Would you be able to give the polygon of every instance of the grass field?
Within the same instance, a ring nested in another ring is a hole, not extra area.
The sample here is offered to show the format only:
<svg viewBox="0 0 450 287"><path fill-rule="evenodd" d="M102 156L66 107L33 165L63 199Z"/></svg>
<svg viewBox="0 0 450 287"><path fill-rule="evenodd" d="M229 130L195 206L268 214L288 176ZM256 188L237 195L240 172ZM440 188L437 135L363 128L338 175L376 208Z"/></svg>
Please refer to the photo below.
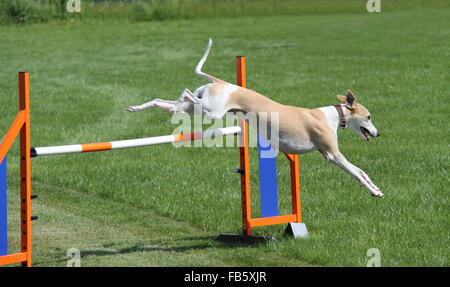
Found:
<svg viewBox="0 0 450 287"><path fill-rule="evenodd" d="M184 88L194 89L205 82L192 72L204 50L208 37L213 37L214 45L203 70L231 82L235 82L235 55L247 55L247 86L282 103L313 108L337 103L336 95L351 89L362 104L369 108L381 136L367 143L349 130L339 131L340 149L349 160L366 172L386 196L381 199L373 198L338 167L324 162L321 154L314 152L300 156L302 214L310 235L308 239L296 240L282 236L284 225L255 229L254 233L275 236L280 242L246 247L221 244L211 240L221 232L241 232L239 178L232 170L240 164L237 148L174 148L168 145L108 152L37 158L32 160L32 192L40 196L32 202L33 215L39 215L39 221L33 221L33 262L35 266L65 266L68 259L65 252L72 247L80 249L82 266L366 266L368 248L380 249L382 266L449 266L449 206L448 202L449 140L449 23L450 7L385 10L381 13L316 13L308 15L223 18L132 23L124 21L62 22L0 27L0 131L5 133L18 110L18 70L30 71L31 93L31 130L32 146L41 146L114 140L170 134L175 128L167 114L158 110L148 110L138 113L127 113L124 107L157 98L176 99ZM19 249L18 142L8 156L10 254ZM280 213L288 213L290 200L288 164L279 154L279 183ZM252 197L256 199L258 183L256 151L251 152ZM255 218L259 216L257 201L252 203Z"/></svg>

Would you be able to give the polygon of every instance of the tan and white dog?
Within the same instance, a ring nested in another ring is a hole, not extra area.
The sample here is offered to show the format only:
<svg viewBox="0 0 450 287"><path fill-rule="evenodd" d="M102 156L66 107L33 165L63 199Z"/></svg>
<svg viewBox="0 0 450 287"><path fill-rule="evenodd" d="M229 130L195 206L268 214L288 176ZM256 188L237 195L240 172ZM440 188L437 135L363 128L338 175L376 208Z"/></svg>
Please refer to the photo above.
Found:
<svg viewBox="0 0 450 287"><path fill-rule="evenodd" d="M175 101L156 99L138 106L130 106L126 108L128 111L135 112L151 107L161 108L170 113L186 113L191 115L195 113L195 105L201 105L201 112L209 119L220 119L228 112L242 112L235 115L244 115L251 113L257 115L266 115L267 126L273 128L272 122L273 113L277 113L278 129L275 133L271 131L270 143L284 153L298 154L305 153L316 149L329 161L340 167L352 176L359 184L367 189L372 196L382 197L383 193L370 179L366 173L348 161L339 151L337 137L338 126L344 127L349 126L365 141L369 140L369 136L378 137L379 133L372 123L369 111L362 105L356 102L354 94L348 89L346 96L337 95L342 104L312 109L284 105L274 101L254 91L231 84L201 71L202 67L206 60L213 41L210 39L206 50L195 70L196 74L210 81L211 83L201 86L193 92L185 89L179 99ZM266 139L269 132L264 130L258 130L258 126L254 126Z"/></svg>

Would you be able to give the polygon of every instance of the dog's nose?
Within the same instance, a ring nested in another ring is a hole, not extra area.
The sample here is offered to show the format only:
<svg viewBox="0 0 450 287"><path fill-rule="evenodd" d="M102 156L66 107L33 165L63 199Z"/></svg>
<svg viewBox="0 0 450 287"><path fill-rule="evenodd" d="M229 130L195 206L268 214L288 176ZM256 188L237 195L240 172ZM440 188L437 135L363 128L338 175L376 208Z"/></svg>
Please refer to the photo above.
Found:
<svg viewBox="0 0 450 287"><path fill-rule="evenodd" d="M380 135L379 131L378 133L377 131L376 137L379 137Z"/></svg>

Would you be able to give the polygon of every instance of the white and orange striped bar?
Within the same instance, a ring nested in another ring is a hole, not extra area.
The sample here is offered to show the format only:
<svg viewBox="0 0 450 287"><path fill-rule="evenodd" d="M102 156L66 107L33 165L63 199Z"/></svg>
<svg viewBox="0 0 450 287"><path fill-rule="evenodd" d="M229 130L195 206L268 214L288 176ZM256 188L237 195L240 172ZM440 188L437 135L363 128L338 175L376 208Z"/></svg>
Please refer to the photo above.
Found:
<svg viewBox="0 0 450 287"><path fill-rule="evenodd" d="M62 154L79 153L99 151L128 148L147 146L171 143L185 141L190 141L207 138L237 134L241 132L241 126L233 126L231 127L221 128L186 134L178 134L145 138L95 143L67 145L59 146L37 147L31 149L31 157Z"/></svg>

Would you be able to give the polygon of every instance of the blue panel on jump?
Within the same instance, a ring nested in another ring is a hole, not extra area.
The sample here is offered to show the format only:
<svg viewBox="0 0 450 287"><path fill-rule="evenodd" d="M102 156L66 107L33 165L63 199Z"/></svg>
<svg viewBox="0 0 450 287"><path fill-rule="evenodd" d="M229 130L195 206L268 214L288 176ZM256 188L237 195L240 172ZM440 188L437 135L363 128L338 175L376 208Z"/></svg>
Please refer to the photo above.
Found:
<svg viewBox="0 0 450 287"><path fill-rule="evenodd" d="M261 217L267 217L278 216L277 182L276 161L276 154L275 150L271 145L269 141L262 136L263 135L258 134L258 144L259 166L260 191L261 209Z"/></svg>
<svg viewBox="0 0 450 287"><path fill-rule="evenodd" d="M7 180L6 175L7 171L6 166L6 160L7 162L6 156L0 164L0 255L7 255L8 251L7 252L8 247L7 236Z"/></svg>

